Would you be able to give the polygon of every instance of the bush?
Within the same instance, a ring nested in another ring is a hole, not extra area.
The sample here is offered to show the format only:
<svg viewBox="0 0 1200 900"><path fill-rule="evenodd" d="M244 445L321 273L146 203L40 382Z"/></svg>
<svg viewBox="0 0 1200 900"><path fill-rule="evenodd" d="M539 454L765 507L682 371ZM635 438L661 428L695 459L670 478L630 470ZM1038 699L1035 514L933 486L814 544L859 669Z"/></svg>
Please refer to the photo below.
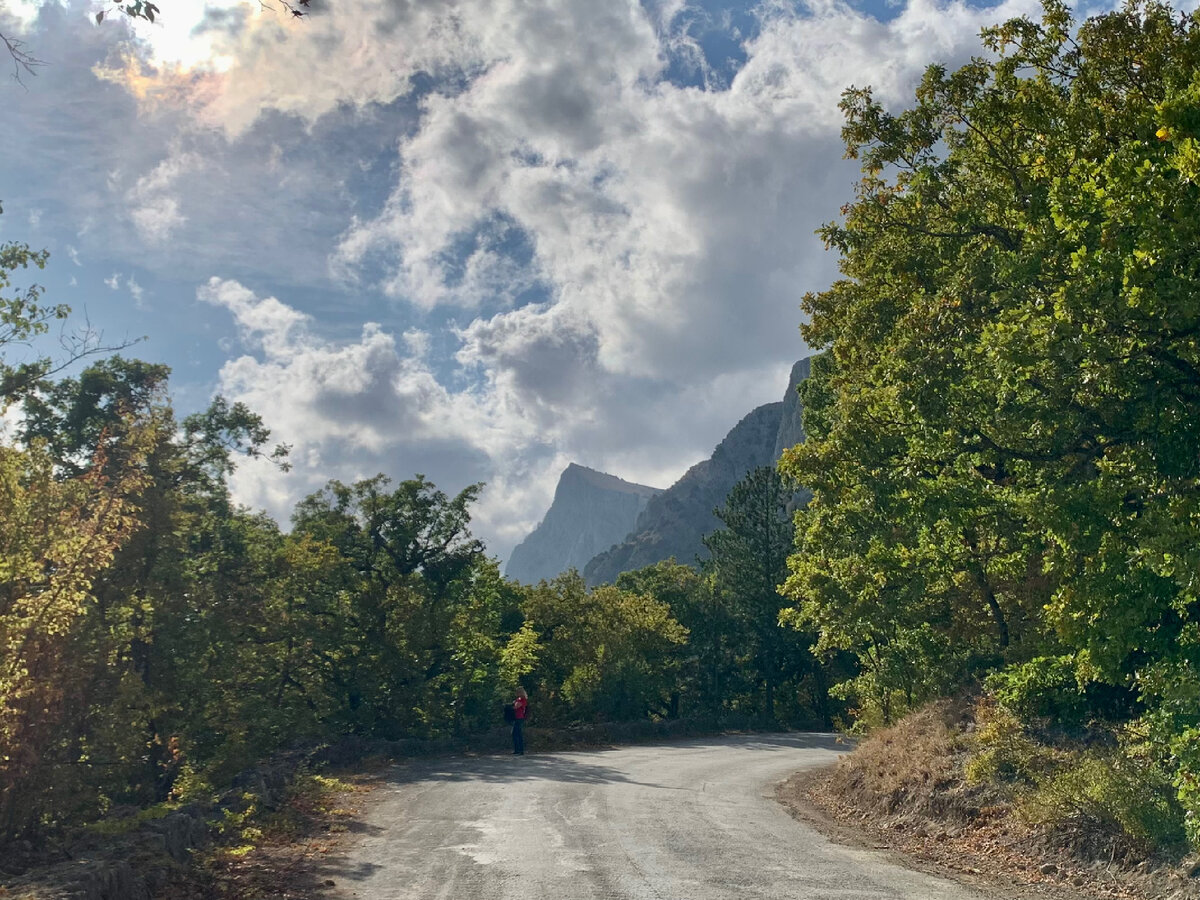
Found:
<svg viewBox="0 0 1200 900"><path fill-rule="evenodd" d="M1185 842L1184 812L1177 799L1170 779L1157 767L1123 752L1080 754L1055 774L1045 779L1019 806L1022 816L1034 824L1060 826L1073 821L1090 820L1121 832L1139 853L1182 848Z"/></svg>
<svg viewBox="0 0 1200 900"><path fill-rule="evenodd" d="M1172 742L1174 767L1174 783L1177 789L1177 795L1185 810L1185 826L1189 842L1194 850L1200 851L1200 728L1193 727L1182 730Z"/></svg>
<svg viewBox="0 0 1200 900"><path fill-rule="evenodd" d="M971 756L965 764L965 773L969 783L978 784L997 781L1033 785L1054 768L1058 755L1056 751L1036 741L1029 736L1022 721L1008 709L982 700L974 711L978 728L974 736Z"/></svg>
<svg viewBox="0 0 1200 900"><path fill-rule="evenodd" d="M987 689L1005 709L1026 720L1035 717L1047 717L1071 728L1083 724L1087 712L1085 698L1077 680L1073 656L1037 657L1024 663L1010 666L989 676L984 683Z"/></svg>
<svg viewBox="0 0 1200 900"><path fill-rule="evenodd" d="M1038 657L1023 663L1011 665L988 676L984 686L1000 704L1026 722L1037 719L1048 720L1050 724L1069 731L1079 731L1092 719L1109 720L1126 720L1135 712L1136 696L1129 688L1090 681L1080 682L1076 658L1071 655Z"/></svg>
<svg viewBox="0 0 1200 900"><path fill-rule="evenodd" d="M1200 673L1185 660L1171 662L1163 661L1139 673L1140 688L1153 700L1152 709L1130 727L1140 729L1148 752L1163 771L1170 772L1179 802L1186 811L1185 825L1192 848L1200 852ZM1189 640L1194 643L1200 636L1194 632Z"/></svg>

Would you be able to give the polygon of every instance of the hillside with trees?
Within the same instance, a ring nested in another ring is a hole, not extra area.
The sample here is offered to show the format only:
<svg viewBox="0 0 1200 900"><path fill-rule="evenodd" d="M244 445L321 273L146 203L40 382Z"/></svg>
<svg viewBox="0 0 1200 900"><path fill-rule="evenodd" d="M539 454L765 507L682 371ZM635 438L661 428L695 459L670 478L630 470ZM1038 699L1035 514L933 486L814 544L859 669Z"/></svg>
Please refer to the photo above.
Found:
<svg viewBox="0 0 1200 900"><path fill-rule="evenodd" d="M1200 19L1156 3L1140 3L1076 24L1065 6L1050 1L1040 22L1018 19L984 32L984 55L954 72L930 66L909 110L892 114L866 89L849 89L843 99L847 153L863 162L855 200L822 236L841 256L842 280L806 298L805 338L823 353L803 389L807 442L786 452L781 469L815 493L800 515L786 594L794 604L786 619L818 634L816 652L852 652L858 673L834 690L856 708L860 724L888 724L932 699L980 689L988 709L967 770L1006 783L1030 815L1057 826L1084 819L1118 830L1140 847L1200 847L1200 255Z"/></svg>

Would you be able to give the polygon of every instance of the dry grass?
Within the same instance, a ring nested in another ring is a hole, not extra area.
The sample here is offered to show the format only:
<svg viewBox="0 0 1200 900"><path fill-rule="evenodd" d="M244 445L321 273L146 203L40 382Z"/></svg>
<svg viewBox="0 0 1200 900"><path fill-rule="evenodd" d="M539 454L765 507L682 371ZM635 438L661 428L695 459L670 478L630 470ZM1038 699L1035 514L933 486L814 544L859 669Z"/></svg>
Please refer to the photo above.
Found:
<svg viewBox="0 0 1200 900"><path fill-rule="evenodd" d="M1012 782L966 777L977 740L976 706L965 700L934 703L866 739L822 779L785 785L782 795L802 803L801 796L844 826L851 825L875 841L905 852L946 871L1013 888L1003 896L1018 896L1017 885L1026 895L1080 898L1200 898L1200 866L1193 860L1177 865L1154 859L1135 860L1105 851L1104 835L1041 827L1024 820L1018 813Z"/></svg>
<svg viewBox="0 0 1200 900"><path fill-rule="evenodd" d="M861 811L890 820L903 820L917 823L928 820L955 823L973 822L984 814L991 816L1008 798L991 786L967 784L962 772L969 750L966 736L974 727L971 705L964 701L941 701L912 714L890 728L881 729L859 744L854 753L842 760L831 776L830 791Z"/></svg>

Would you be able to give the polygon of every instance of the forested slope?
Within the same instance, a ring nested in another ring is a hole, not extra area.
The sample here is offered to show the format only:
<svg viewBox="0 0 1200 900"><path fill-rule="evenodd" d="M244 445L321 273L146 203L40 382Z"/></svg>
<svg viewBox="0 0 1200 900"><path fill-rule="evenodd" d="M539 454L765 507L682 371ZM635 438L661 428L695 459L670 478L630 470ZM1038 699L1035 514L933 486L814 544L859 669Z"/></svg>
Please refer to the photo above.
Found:
<svg viewBox="0 0 1200 900"><path fill-rule="evenodd" d="M803 390L807 441L784 453L783 471L814 490L812 502L797 517L797 543L785 592L794 604L788 620L819 632L816 651L848 650L858 659L858 675L838 688L868 723L885 723L933 698L971 690L998 707L978 737L974 777L1004 781L1036 796L1050 826L1089 821L1126 832L1136 845L1200 846L1200 255L1200 18L1146 2L1076 23L1065 6L1049 1L1040 23L1020 18L984 32L984 55L957 71L930 66L909 109L893 113L865 87L844 94L846 152L863 163L856 199L822 235L841 255L842 280L805 298L805 338L823 353Z"/></svg>

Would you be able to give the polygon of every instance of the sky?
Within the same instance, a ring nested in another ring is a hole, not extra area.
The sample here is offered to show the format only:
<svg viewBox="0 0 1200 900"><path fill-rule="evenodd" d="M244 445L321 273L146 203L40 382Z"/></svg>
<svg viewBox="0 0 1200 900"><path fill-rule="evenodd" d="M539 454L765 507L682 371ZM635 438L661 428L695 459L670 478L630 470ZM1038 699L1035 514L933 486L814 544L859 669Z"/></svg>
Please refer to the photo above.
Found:
<svg viewBox="0 0 1200 900"><path fill-rule="evenodd" d="M960 2L641 0L312 0L304 19L254 3L165 0L156 23L133 23L98 2L0 0L0 33L23 40L44 65L34 77L0 79L0 241L23 241L52 253L39 283L112 341L145 338L125 353L172 366L173 403L181 416L205 407L215 393L247 403L292 450L292 472L249 461L231 479L236 499L285 523L295 502L332 479L423 474L449 493L485 481L472 526L502 560L546 512L560 471L571 461L663 488L698 461L755 405L780 399L792 363L808 353L800 334L802 296L833 281L837 261L813 232L852 197L856 166L843 158L837 100L845 87L871 85L886 105L902 109L928 63L955 65L980 52L979 28L1038 8L1032 0L977 6Z"/></svg>

